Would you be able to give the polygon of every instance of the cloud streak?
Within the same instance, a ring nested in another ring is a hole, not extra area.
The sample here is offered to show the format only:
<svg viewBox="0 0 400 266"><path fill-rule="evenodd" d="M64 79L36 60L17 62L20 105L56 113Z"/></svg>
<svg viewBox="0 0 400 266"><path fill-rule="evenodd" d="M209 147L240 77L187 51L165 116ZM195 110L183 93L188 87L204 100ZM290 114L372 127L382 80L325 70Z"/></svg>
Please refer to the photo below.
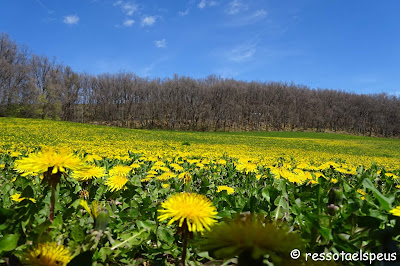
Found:
<svg viewBox="0 0 400 266"><path fill-rule="evenodd" d="M142 26L152 26L156 21L156 17L154 16L147 16L143 18L142 21Z"/></svg>
<svg viewBox="0 0 400 266"><path fill-rule="evenodd" d="M245 12L248 14L234 16L233 15L232 20L228 20L226 21L222 24L221 25L230 27L243 26L257 23L264 19L268 14L264 9L260 9L251 13L249 12Z"/></svg>
<svg viewBox="0 0 400 266"><path fill-rule="evenodd" d="M229 61L237 63L239 63L251 60L256 52L256 48L254 44L249 44L245 45L241 45L234 48L227 52L226 57Z"/></svg>
<svg viewBox="0 0 400 266"><path fill-rule="evenodd" d="M138 7L137 5L132 2L126 2L119 0L114 3L114 6L119 6L125 15L131 16L137 11Z"/></svg>
<svg viewBox="0 0 400 266"><path fill-rule="evenodd" d="M241 0L235 0L231 2L230 2L225 10L226 13L230 15L234 15L240 12L248 9L247 5L244 4L239 1Z"/></svg>
<svg viewBox="0 0 400 266"><path fill-rule="evenodd" d="M45 9L48 13L49 14L53 14L54 12L55 11L51 10L39 0L36 0L37 3Z"/></svg>
<svg viewBox="0 0 400 266"><path fill-rule="evenodd" d="M78 24L80 19L77 15L67 15L69 16L65 16L63 20L64 23L70 25Z"/></svg>
<svg viewBox="0 0 400 266"><path fill-rule="evenodd" d="M178 12L179 16L185 16L189 14L190 9L189 8L184 11L180 11Z"/></svg>
<svg viewBox="0 0 400 266"><path fill-rule="evenodd" d="M126 27L131 27L135 22L135 21L131 19L128 19L124 21L123 25Z"/></svg>
<svg viewBox="0 0 400 266"><path fill-rule="evenodd" d="M198 3L197 7L201 9L202 9L208 6L209 7L211 7L217 5L217 2L215 1L202 0Z"/></svg>
<svg viewBox="0 0 400 266"><path fill-rule="evenodd" d="M154 42L156 47L159 48L165 48L167 44L166 41L165 37L164 39L160 40L157 40Z"/></svg>
<svg viewBox="0 0 400 266"><path fill-rule="evenodd" d="M160 58L159 58L155 61L150 64L142 69L142 70L138 72L143 76L150 76L153 72L154 69L162 63L170 59L170 57L169 56L165 56Z"/></svg>

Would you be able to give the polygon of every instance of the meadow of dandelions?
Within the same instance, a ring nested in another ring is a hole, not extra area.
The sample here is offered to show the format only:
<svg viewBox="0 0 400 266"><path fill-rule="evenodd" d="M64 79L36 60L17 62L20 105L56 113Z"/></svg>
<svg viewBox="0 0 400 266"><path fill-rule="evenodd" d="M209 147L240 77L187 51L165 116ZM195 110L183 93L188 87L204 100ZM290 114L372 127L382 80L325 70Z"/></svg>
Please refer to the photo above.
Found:
<svg viewBox="0 0 400 266"><path fill-rule="evenodd" d="M128 151L114 156L88 152L78 147L74 149L49 145L10 150L3 147L0 157L0 263L21 263L25 265L150 265L158 264L165 265L237 264L242 265L288 265L294 263L289 251L296 249L306 252L357 252L361 249L365 252L398 254L400 227L399 170L376 164L356 166L341 159L314 163L281 156L267 163L251 158L238 158L227 154L215 156L175 152L164 154ZM295 262L305 264L302 256Z"/></svg>

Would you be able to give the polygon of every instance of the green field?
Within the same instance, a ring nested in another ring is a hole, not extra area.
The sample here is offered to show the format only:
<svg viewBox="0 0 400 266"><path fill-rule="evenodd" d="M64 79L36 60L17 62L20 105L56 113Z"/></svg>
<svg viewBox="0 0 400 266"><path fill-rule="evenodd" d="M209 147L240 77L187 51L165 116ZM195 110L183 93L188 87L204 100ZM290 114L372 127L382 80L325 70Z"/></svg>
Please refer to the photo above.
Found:
<svg viewBox="0 0 400 266"><path fill-rule="evenodd" d="M210 157L218 157L224 154L234 157L249 159L261 163L270 163L280 157L293 158L299 162L304 161L318 163L340 159L355 166L359 164L368 165L372 162L394 169L400 169L400 140L325 133L295 132L184 132L174 131L140 130L90 125L76 123L39 120L8 118L0 118L0 145L11 149L24 146L32 147L41 145L65 146L74 149L84 149L89 153L105 154L109 156L124 154L129 150L139 153L168 154L172 151L189 153L189 155L196 156L205 154Z"/></svg>
<svg viewBox="0 0 400 266"><path fill-rule="evenodd" d="M308 265L306 254L311 252L321 254L325 252L353 254L360 251L372 253L384 252L388 262L400 259L400 254L396 253L400 242L400 140L373 138L346 135L302 132L189 132L138 130L55 121L7 118L0 118L0 265L12 259L35 265L94 265L175 265L183 262L187 265L276 265ZM299 249L301 255L295 262L291 255L293 249ZM363 261L368 264L376 260L368 255ZM347 259L350 264L361 264L360 260ZM329 263L341 262L331 258Z"/></svg>

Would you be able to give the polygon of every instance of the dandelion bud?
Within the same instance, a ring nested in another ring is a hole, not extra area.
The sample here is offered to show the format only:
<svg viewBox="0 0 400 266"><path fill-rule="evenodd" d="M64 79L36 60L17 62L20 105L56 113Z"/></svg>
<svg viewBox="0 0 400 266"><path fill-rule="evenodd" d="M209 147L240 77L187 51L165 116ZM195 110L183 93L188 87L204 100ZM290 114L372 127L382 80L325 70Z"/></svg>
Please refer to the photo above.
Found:
<svg viewBox="0 0 400 266"><path fill-rule="evenodd" d="M333 204L329 204L327 207L327 212L331 215L333 215L339 211L340 207Z"/></svg>
<svg viewBox="0 0 400 266"><path fill-rule="evenodd" d="M101 210L98 214L95 220L95 230L98 231L105 231L106 228L108 224L109 218L109 212L106 210Z"/></svg>
<svg viewBox="0 0 400 266"><path fill-rule="evenodd" d="M329 200L328 204L332 204L336 205L341 206L343 201L344 196L343 191L341 188L337 187L331 187L333 188L329 191L328 198L329 196Z"/></svg>

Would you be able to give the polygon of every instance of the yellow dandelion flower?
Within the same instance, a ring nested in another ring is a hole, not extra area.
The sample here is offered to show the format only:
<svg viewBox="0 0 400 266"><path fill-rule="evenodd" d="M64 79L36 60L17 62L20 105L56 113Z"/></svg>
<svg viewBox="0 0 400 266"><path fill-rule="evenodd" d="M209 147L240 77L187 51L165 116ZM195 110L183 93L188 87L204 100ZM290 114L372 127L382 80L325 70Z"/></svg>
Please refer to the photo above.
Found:
<svg viewBox="0 0 400 266"><path fill-rule="evenodd" d="M228 194L232 194L234 193L234 189L230 187L226 186L218 186L217 188L217 192L226 191L227 191Z"/></svg>
<svg viewBox="0 0 400 266"><path fill-rule="evenodd" d="M227 163L226 160L222 159L221 159L217 161L217 164L225 165Z"/></svg>
<svg viewBox="0 0 400 266"><path fill-rule="evenodd" d="M135 169L140 168L140 164L136 163L134 163L129 166L133 169Z"/></svg>
<svg viewBox="0 0 400 266"><path fill-rule="evenodd" d="M13 201L20 202L24 200L25 199L26 199L25 197L21 197L21 194L20 193L16 193L10 196L10 197ZM26 198L29 200L34 203L36 203L36 200L32 198Z"/></svg>
<svg viewBox="0 0 400 266"><path fill-rule="evenodd" d="M310 165L306 163L301 163L298 165L297 166L298 169L308 170L310 167Z"/></svg>
<svg viewBox="0 0 400 266"><path fill-rule="evenodd" d="M182 166L176 163L172 163L170 166L176 171L180 172L181 171L184 169Z"/></svg>
<svg viewBox="0 0 400 266"><path fill-rule="evenodd" d="M338 181L336 178L331 178L330 182L336 184Z"/></svg>
<svg viewBox="0 0 400 266"><path fill-rule="evenodd" d="M313 180L309 180L308 185L313 184L318 184L318 182L319 181L315 180L311 179Z"/></svg>
<svg viewBox="0 0 400 266"><path fill-rule="evenodd" d="M158 180L165 181L170 179L177 176L176 175L176 174L172 172L166 172L157 177Z"/></svg>
<svg viewBox="0 0 400 266"><path fill-rule="evenodd" d="M170 172L170 169L168 167L162 166L158 168L160 169L158 170L160 170L164 172Z"/></svg>
<svg viewBox="0 0 400 266"><path fill-rule="evenodd" d="M398 176L392 173L385 173L385 176L388 177L392 177L394 179L400 178Z"/></svg>
<svg viewBox="0 0 400 266"><path fill-rule="evenodd" d="M18 157L22 154L21 153L17 151L18 152L11 152L10 156L13 157Z"/></svg>
<svg viewBox="0 0 400 266"><path fill-rule="evenodd" d="M395 187L400 189L400 185L395 185L397 186Z"/></svg>
<svg viewBox="0 0 400 266"><path fill-rule="evenodd" d="M15 165L14 169L21 173L23 173L22 176L26 176L30 174L37 174L46 172L51 170L51 174L55 174L59 172L66 172L66 169L77 170L82 168L82 161L78 157L73 154L62 151L58 152L53 149L46 149L42 151L34 154L32 154L28 157L23 158L15 161Z"/></svg>
<svg viewBox="0 0 400 266"><path fill-rule="evenodd" d="M148 175L152 174L153 175L157 175L158 174L157 171L151 170L147 172Z"/></svg>
<svg viewBox="0 0 400 266"><path fill-rule="evenodd" d="M300 172L294 173L290 173L290 175L286 178L289 182L296 183L300 184L303 183L304 180L303 175L304 177L304 172L298 169L294 169L297 170L301 171Z"/></svg>
<svg viewBox="0 0 400 266"><path fill-rule="evenodd" d="M0 164L0 168L5 168L5 164Z"/></svg>
<svg viewBox="0 0 400 266"><path fill-rule="evenodd" d="M153 178L149 177L145 177L147 178L141 179L141 182L148 182Z"/></svg>
<svg viewBox="0 0 400 266"><path fill-rule="evenodd" d="M163 189L164 188L166 188L170 187L170 184L162 184Z"/></svg>
<svg viewBox="0 0 400 266"><path fill-rule="evenodd" d="M200 169L204 168L204 164L199 162L200 163L196 163L196 167L199 167Z"/></svg>
<svg viewBox="0 0 400 266"><path fill-rule="evenodd" d="M276 176L274 177L278 179L281 178L288 179L291 175L292 173L288 170L286 168L280 167L281 168L277 168L271 169L271 173Z"/></svg>
<svg viewBox="0 0 400 266"><path fill-rule="evenodd" d="M162 161L159 161L155 162L153 166L164 166L164 163Z"/></svg>
<svg viewBox="0 0 400 266"><path fill-rule="evenodd" d="M366 192L360 189L357 189L357 192L360 194L364 196L365 194L366 196Z"/></svg>
<svg viewBox="0 0 400 266"><path fill-rule="evenodd" d="M391 213L396 216L400 216L400 206L397 206L397 207L389 211Z"/></svg>
<svg viewBox="0 0 400 266"><path fill-rule="evenodd" d="M115 176L111 176L105 183L109 188L110 191L117 191L122 189L125 188L125 184L128 182L128 178L124 177L126 176L117 175L113 175Z"/></svg>
<svg viewBox="0 0 400 266"><path fill-rule="evenodd" d="M186 161L190 164L195 164L200 162L200 160L196 159L189 159Z"/></svg>
<svg viewBox="0 0 400 266"><path fill-rule="evenodd" d="M83 168L79 170L73 172L71 176L75 179L79 181L86 181L92 179L100 178L105 175L105 169L101 167L96 166L92 166L94 167Z"/></svg>
<svg viewBox="0 0 400 266"><path fill-rule="evenodd" d="M72 259L69 250L62 245L58 245L54 242L47 242L45 243L41 243L36 247L24 253L22 261L24 265L47 266L54 266L67 265L70 261Z"/></svg>
<svg viewBox="0 0 400 266"><path fill-rule="evenodd" d="M195 232L197 231L202 233L205 229L210 230L210 226L216 223L215 217L217 213L216 209L208 198L203 195L192 193L182 193L174 195L160 205L165 209L158 211L162 214L157 218L161 221L172 218L168 223L169 226L175 221L179 221L179 227L183 227L182 226L185 219L188 226L189 231Z"/></svg>
<svg viewBox="0 0 400 266"><path fill-rule="evenodd" d="M205 165L211 164L210 163L209 159L205 158L206 159L202 159L201 163Z"/></svg>
<svg viewBox="0 0 400 266"><path fill-rule="evenodd" d="M151 171L155 171L159 170L163 167L165 166L155 165L154 165L151 167Z"/></svg>
<svg viewBox="0 0 400 266"><path fill-rule="evenodd" d="M322 177L326 179L325 175L323 173L319 172L315 172L314 174L316 178Z"/></svg>
<svg viewBox="0 0 400 266"><path fill-rule="evenodd" d="M103 158L97 155L88 155L85 157L85 161L90 162L94 161L95 160L101 161L102 159Z"/></svg>
<svg viewBox="0 0 400 266"><path fill-rule="evenodd" d="M131 167L124 165L115 165L109 172L110 176L117 176L115 175L122 176L127 176L128 174L132 169Z"/></svg>
<svg viewBox="0 0 400 266"><path fill-rule="evenodd" d="M188 172L182 172L184 173L180 173L178 176L178 178L183 180L184 183L186 183L192 180L192 177L190 173Z"/></svg>

